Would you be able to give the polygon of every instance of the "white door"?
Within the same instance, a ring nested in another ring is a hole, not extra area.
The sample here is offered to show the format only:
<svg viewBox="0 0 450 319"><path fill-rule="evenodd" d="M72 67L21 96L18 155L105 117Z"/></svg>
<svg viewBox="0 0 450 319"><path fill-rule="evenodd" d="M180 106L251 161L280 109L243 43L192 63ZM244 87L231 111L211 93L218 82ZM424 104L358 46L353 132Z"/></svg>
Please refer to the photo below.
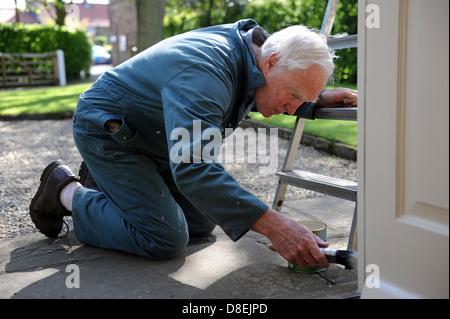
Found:
<svg viewBox="0 0 450 319"><path fill-rule="evenodd" d="M358 60L359 118L358 155L359 189L358 193L359 231L359 287L362 298L449 298L449 35L449 0L359 0Z"/></svg>

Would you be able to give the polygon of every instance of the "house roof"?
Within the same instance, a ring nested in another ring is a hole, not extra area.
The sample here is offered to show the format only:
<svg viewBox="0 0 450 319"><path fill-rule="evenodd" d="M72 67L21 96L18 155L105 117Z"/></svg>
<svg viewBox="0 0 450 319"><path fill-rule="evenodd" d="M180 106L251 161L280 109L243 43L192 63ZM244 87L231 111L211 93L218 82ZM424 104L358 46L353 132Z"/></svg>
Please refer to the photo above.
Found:
<svg viewBox="0 0 450 319"><path fill-rule="evenodd" d="M110 22L108 9L108 5L94 4L89 4L84 6L82 5L78 5L80 12L80 20L88 19L88 25L91 27L102 27L106 28L110 27Z"/></svg>
<svg viewBox="0 0 450 319"><path fill-rule="evenodd" d="M99 27L110 28L110 23L109 14L107 5L97 4L85 4L87 5L76 4L79 11L79 15L80 21L87 19L88 23L86 24L90 27ZM19 11L19 16L20 22L27 23L39 23L39 21L45 21L46 18L49 17L49 13L44 10L38 15L32 13ZM16 22L16 16L15 9L0 9L0 23L12 22L12 23ZM72 13L76 12L73 9Z"/></svg>
<svg viewBox="0 0 450 319"><path fill-rule="evenodd" d="M6 22L15 23L16 21L16 14L15 9L0 9L0 23L8 23ZM19 18L21 22L26 23L37 23L36 19L33 15L32 13L19 11Z"/></svg>

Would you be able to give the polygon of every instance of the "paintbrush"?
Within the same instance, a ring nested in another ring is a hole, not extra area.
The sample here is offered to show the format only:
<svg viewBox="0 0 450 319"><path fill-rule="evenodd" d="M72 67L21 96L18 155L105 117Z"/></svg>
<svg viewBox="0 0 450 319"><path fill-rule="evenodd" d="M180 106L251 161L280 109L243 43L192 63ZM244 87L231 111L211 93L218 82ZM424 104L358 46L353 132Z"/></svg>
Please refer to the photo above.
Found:
<svg viewBox="0 0 450 319"><path fill-rule="evenodd" d="M320 248L321 250L325 255L327 259L330 263L334 263L339 264L345 266L346 269L353 269L357 267L357 254L355 251L347 250L340 250L330 249Z"/></svg>
<svg viewBox="0 0 450 319"><path fill-rule="evenodd" d="M346 269L353 269L357 267L357 252L349 250L338 250L334 249L320 248L326 257L328 261L328 262L338 264L345 266ZM272 245L268 248L274 251L276 251L276 250Z"/></svg>

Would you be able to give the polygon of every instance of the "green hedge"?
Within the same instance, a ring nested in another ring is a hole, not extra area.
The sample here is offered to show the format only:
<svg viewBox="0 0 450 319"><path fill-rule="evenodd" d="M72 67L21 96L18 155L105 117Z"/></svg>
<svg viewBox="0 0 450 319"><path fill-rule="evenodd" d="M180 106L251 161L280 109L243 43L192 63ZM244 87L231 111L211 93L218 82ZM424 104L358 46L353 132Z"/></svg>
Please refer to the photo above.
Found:
<svg viewBox="0 0 450 319"><path fill-rule="evenodd" d="M194 1L167 0L166 15L164 21L165 38L194 29L211 25L234 22L240 19L251 18L255 20L271 34L291 25L300 24L320 30L328 1L322 0L225 0ZM357 26L358 4L356 0L340 0L335 20L333 26L332 34L357 34ZM347 83L357 83L357 48L337 51L339 58L336 62L335 76L337 85L343 85ZM211 6L205 8L205 3Z"/></svg>
<svg viewBox="0 0 450 319"><path fill-rule="evenodd" d="M320 0L286 0L282 1L278 0L256 0L251 2L246 8L244 12L244 16L252 17L269 32L272 33L292 25L301 24L315 29L320 30L328 1ZM354 0L340 0L331 34L341 34L345 33L350 35L357 33L357 17L358 13L357 2ZM340 57L336 60L335 77L337 84L352 83L357 83L357 48L339 50L335 53Z"/></svg>
<svg viewBox="0 0 450 319"><path fill-rule="evenodd" d="M71 30L64 26L43 26L36 24L20 24L0 24L0 52L13 53L49 53L59 49L64 51L66 71L66 75L69 80L79 78L81 70L88 73L91 61L91 46L86 36L82 31L76 30Z"/></svg>

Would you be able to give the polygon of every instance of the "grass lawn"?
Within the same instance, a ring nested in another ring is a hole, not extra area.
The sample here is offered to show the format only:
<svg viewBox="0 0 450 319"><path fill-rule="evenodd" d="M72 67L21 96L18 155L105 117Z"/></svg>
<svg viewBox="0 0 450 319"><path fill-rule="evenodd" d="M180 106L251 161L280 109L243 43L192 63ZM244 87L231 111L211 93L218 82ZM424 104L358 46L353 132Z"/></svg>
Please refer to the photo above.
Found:
<svg viewBox="0 0 450 319"><path fill-rule="evenodd" d="M318 120L306 120L304 133L320 137L356 147L357 145L357 123L354 121L348 121L326 120L316 119ZM251 113L250 115L251 119L284 128L293 129L295 123L296 117L282 114L270 117L271 118L265 118L259 113Z"/></svg>
<svg viewBox="0 0 450 319"><path fill-rule="evenodd" d="M58 87L27 89L0 91L0 115L11 115L64 112L70 111L74 111L76 106L79 95L90 87L93 83L83 83L81 84L69 85L65 87ZM304 132L309 134L357 147L357 123L353 121L307 120ZM292 129L295 123L295 117L285 115L281 114L267 119L258 113L250 113L252 119L285 128ZM350 88L356 89L356 86L349 85Z"/></svg>
<svg viewBox="0 0 450 319"><path fill-rule="evenodd" d="M0 91L0 115L11 115L30 114L62 112L71 111L75 110L79 95L89 88L93 83L83 83L81 84L69 85L65 87L37 88L29 89L23 89L4 91Z"/></svg>

